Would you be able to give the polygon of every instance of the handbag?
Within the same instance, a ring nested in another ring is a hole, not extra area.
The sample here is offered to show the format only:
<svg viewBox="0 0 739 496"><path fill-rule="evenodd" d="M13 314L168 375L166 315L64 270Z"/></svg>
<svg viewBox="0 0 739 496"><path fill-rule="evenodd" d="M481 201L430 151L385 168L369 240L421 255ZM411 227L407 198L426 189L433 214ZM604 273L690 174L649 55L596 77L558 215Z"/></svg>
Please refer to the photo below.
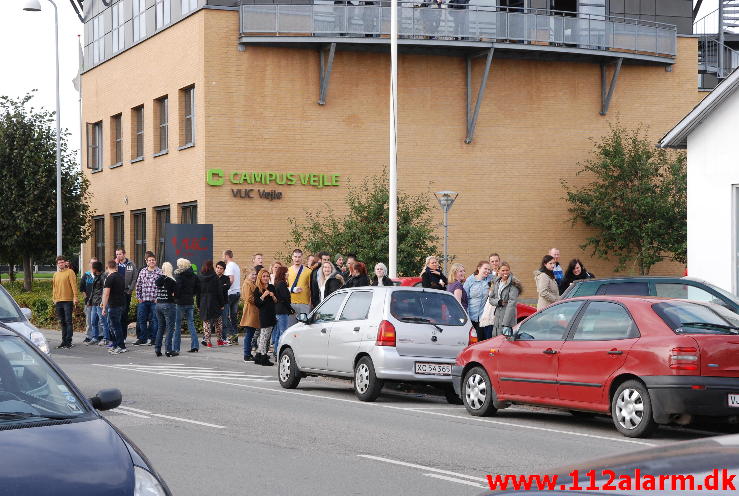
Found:
<svg viewBox="0 0 739 496"><path fill-rule="evenodd" d="M489 298L486 298L486 302L479 322L480 327L492 326L494 322L495 307L490 303Z"/></svg>

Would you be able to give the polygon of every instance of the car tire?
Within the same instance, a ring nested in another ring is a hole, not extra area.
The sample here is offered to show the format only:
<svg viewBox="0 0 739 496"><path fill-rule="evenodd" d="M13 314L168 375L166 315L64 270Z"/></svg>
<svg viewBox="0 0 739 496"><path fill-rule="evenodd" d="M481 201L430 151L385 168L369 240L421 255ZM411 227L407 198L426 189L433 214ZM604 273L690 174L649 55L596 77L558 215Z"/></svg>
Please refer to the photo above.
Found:
<svg viewBox="0 0 739 496"><path fill-rule="evenodd" d="M448 403L452 405L463 405L464 403L462 399L456 394L452 385L450 385L444 389L444 395Z"/></svg>
<svg viewBox="0 0 739 496"><path fill-rule="evenodd" d="M641 381L629 380L620 385L611 399L611 414L613 422L617 430L627 437L637 438L642 437L649 437L657 427L657 423L653 420L651 400L647 389Z"/></svg>
<svg viewBox="0 0 739 496"><path fill-rule="evenodd" d="M280 355L278 363L278 379L281 386L286 389L296 389L301 379L301 375L297 368L293 351L291 348L286 348Z"/></svg>
<svg viewBox="0 0 739 496"><path fill-rule="evenodd" d="M494 404L494 400L496 395L489 376L483 367L477 366L469 370L465 375L462 384L462 397L465 407L470 414L474 416L488 416L493 415L498 411Z"/></svg>
<svg viewBox="0 0 739 496"><path fill-rule="evenodd" d="M355 367L353 384L356 397L361 401L372 402L378 398L383 386L383 381L377 378L375 373L373 364L370 357L364 355L357 363Z"/></svg>

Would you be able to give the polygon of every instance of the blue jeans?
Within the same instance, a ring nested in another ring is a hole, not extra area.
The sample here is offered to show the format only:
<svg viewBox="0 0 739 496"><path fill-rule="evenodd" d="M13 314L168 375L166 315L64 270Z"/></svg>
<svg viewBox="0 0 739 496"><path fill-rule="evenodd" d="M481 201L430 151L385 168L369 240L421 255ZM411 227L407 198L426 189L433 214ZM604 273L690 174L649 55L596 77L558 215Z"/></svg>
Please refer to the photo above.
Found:
<svg viewBox="0 0 739 496"><path fill-rule="evenodd" d="M136 337L143 342L150 341L154 342L158 327L155 302L151 301L142 301L138 303L137 310L137 330L141 333Z"/></svg>
<svg viewBox="0 0 739 496"><path fill-rule="evenodd" d="M92 336L89 332L87 336L91 339L100 339L102 334L103 339L109 339L109 332L108 319L102 316L102 308L99 306L90 306L90 323Z"/></svg>
<svg viewBox="0 0 739 496"><path fill-rule="evenodd" d="M115 347L121 348L125 348L126 330L121 326L124 307L108 307L107 314L110 330L111 340Z"/></svg>
<svg viewBox="0 0 739 496"><path fill-rule="evenodd" d="M245 333L243 344L243 353L245 357L251 356L252 344L252 340L254 336L256 329L252 327L244 327Z"/></svg>
<svg viewBox="0 0 739 496"><path fill-rule="evenodd" d="M182 323L183 318L186 319L187 325L190 333L191 341L191 349L199 349L199 345L197 333L194 322L194 309L193 305L176 305L175 330L173 351L180 352L180 346Z"/></svg>
<svg viewBox="0 0 739 496"><path fill-rule="evenodd" d="M288 327L289 315L287 314L277 314L276 317L277 321L275 326L273 328L271 339L273 345L275 357L278 353L278 346L280 338L282 334Z"/></svg>
<svg viewBox="0 0 739 496"><path fill-rule="evenodd" d="M172 345L173 343L173 334L175 326L176 309L174 303L158 303L156 306L156 312L158 324L158 328L156 336L155 349L157 352L161 352L162 342L164 334L166 333L165 351L169 352L173 351Z"/></svg>

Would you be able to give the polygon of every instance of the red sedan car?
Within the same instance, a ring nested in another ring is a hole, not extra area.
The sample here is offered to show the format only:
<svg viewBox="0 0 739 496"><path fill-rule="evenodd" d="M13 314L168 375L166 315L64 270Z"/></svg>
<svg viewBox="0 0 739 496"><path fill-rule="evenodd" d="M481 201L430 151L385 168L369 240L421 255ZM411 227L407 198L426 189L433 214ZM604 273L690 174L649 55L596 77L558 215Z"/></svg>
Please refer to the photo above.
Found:
<svg viewBox="0 0 739 496"><path fill-rule="evenodd" d="M471 415L491 415L513 403L541 405L578 412L610 414L617 430L629 437L646 437L660 424L676 423L684 426L697 417L716 417L729 421L739 421L739 316L718 305L694 301L622 296L591 296L560 301L533 315L516 326L510 336L500 336L471 345L460 353L452 370L454 387Z"/></svg>
<svg viewBox="0 0 739 496"><path fill-rule="evenodd" d="M404 286L419 287L422 285L422 281L421 277L398 277L400 278L391 279L396 286ZM520 303L517 303L517 322L520 322L531 315L536 312L536 308L532 306Z"/></svg>

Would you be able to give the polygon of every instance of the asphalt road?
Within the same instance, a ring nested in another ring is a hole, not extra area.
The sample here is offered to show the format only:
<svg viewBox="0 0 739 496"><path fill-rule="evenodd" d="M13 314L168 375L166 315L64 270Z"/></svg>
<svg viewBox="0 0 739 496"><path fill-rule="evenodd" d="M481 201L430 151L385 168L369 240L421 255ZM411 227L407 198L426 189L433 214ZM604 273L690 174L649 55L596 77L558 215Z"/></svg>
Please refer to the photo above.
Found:
<svg viewBox="0 0 739 496"><path fill-rule="evenodd" d="M502 410L496 417L482 418L468 416L463 406L454 406L435 396L387 391L374 404L356 401L349 382L318 378L305 378L297 390L282 390L276 378L276 368L243 363L241 346L216 348L172 358L156 358L152 347L132 347L127 354L109 355L102 347L78 345L79 335L75 335L76 346L70 350L54 350L53 358L89 397L102 388L118 387L123 393L122 407L103 414L143 450L177 496L230 495L258 494L263 495L475 495L486 489L486 474L547 473L547 468L708 435L705 431L663 428L650 440L633 440L618 435L608 418L576 419L567 413L524 407ZM59 332L44 331L52 347L59 343ZM188 338L183 339L183 351L189 343Z"/></svg>

